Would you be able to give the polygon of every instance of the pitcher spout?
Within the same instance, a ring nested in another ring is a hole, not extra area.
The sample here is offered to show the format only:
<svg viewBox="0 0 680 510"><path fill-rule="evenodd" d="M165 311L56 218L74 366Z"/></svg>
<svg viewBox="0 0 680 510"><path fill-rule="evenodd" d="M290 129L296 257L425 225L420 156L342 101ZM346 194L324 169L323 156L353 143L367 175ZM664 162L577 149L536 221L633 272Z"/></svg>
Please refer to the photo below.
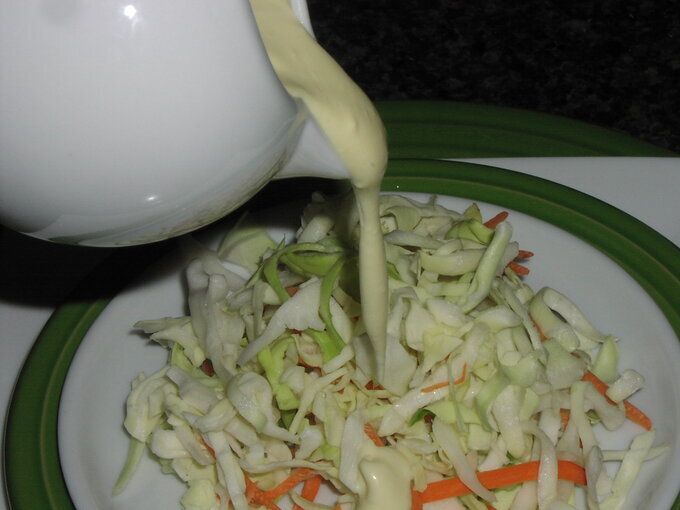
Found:
<svg viewBox="0 0 680 510"><path fill-rule="evenodd" d="M317 177L333 179L348 179L349 175L343 163L326 136L313 118L309 117L305 121L301 128L298 142L286 163L273 178L278 179L293 177Z"/></svg>

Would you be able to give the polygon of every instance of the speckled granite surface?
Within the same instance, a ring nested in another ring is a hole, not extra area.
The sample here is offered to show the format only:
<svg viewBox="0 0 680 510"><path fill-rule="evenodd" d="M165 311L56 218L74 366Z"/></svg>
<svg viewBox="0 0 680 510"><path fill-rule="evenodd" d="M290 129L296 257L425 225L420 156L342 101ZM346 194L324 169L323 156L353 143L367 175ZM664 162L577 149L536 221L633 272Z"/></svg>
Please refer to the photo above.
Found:
<svg viewBox="0 0 680 510"><path fill-rule="evenodd" d="M373 99L418 99L467 101L495 105L516 107L562 115L624 132L680 153L680 2L675 0L617 1L564 1L526 0L521 2L434 0L308 0L313 25L319 42L330 52Z"/></svg>

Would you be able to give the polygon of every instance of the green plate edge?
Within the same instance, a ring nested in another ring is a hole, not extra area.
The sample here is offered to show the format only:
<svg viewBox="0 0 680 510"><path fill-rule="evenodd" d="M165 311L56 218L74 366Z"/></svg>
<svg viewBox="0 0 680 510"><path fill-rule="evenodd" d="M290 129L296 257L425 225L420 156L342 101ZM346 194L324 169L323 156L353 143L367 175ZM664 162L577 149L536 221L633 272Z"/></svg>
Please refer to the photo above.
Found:
<svg viewBox="0 0 680 510"><path fill-rule="evenodd" d="M390 159L407 158L446 158L596 156L658 156L675 157L675 153L636 139L626 134L559 116L517 109L467 103L439 101L388 101L375 103L387 127Z"/></svg>
<svg viewBox="0 0 680 510"><path fill-rule="evenodd" d="M25 362L14 390L6 425L5 442L5 474L8 497L11 509L75 509L65 484L59 462L57 438L57 426L60 395L73 356L89 328L106 306L110 300L103 299L90 302L76 302L66 303L58 308L45 325Z"/></svg>

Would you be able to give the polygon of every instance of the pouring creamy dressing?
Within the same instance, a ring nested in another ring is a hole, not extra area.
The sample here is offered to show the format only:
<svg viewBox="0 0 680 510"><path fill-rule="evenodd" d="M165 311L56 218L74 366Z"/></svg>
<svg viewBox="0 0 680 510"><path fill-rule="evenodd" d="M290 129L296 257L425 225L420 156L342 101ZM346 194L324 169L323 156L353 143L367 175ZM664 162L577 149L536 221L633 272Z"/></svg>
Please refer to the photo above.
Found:
<svg viewBox="0 0 680 510"><path fill-rule="evenodd" d="M360 217L360 240L359 257L362 315L376 357L377 379L381 381L384 375L388 297L386 265L383 238L379 220L379 187L387 162L387 152L385 130L377 111L363 92L316 42L296 18L287 0L250 0L269 57L276 73L289 94L303 103L327 137L347 169L355 194ZM366 483L366 491L359 495L357 510L371 510L388 507L394 510L410 508L410 493L411 475L405 457L389 448L370 448L363 457L359 469Z"/></svg>

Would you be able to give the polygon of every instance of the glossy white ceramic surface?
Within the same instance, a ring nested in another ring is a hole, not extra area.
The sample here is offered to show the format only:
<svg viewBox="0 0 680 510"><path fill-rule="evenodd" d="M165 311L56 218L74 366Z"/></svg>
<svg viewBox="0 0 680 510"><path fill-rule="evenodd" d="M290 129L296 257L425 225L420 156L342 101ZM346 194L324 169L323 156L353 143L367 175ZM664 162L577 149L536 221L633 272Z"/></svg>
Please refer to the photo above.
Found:
<svg viewBox="0 0 680 510"><path fill-rule="evenodd" d="M0 223L31 235L60 242L99 245L135 244L174 236L213 221L242 203L267 182L287 159L298 138L304 116L282 88L268 61L247 0L3 0L0 26ZM304 0L294 1L295 12L310 26Z"/></svg>

